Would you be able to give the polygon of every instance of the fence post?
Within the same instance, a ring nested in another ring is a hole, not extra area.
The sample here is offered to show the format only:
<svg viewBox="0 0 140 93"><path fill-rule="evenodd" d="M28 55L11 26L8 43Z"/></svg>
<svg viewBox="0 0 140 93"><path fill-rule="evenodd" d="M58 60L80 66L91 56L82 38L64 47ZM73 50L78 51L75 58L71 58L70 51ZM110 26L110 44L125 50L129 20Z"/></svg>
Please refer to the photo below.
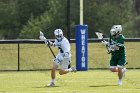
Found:
<svg viewBox="0 0 140 93"><path fill-rule="evenodd" d="M20 46L18 41L18 71L20 71Z"/></svg>

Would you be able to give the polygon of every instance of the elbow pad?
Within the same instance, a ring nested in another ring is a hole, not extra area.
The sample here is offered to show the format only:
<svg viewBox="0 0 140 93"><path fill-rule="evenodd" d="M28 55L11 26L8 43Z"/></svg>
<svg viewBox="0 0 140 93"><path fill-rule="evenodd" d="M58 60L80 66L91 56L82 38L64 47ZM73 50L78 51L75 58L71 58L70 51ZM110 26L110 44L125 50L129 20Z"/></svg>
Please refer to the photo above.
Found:
<svg viewBox="0 0 140 93"><path fill-rule="evenodd" d="M65 52L64 54L64 58L69 58L70 55L69 52Z"/></svg>

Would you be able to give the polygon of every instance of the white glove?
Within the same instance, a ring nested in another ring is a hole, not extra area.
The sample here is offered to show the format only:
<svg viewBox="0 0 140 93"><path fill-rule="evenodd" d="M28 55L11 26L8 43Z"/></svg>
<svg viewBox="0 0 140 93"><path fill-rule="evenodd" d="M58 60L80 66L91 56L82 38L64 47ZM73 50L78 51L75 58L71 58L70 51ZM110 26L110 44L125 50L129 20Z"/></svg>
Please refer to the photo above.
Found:
<svg viewBox="0 0 140 93"><path fill-rule="evenodd" d="M110 45L110 49L111 51L115 51L115 49L116 45Z"/></svg>
<svg viewBox="0 0 140 93"><path fill-rule="evenodd" d="M45 40L45 44L50 45L48 46L53 46L53 42L52 42L49 40Z"/></svg>
<svg viewBox="0 0 140 93"><path fill-rule="evenodd" d="M54 63L57 65L60 65L64 58L61 56L58 57L54 59Z"/></svg>
<svg viewBox="0 0 140 93"><path fill-rule="evenodd" d="M102 44L106 46L109 46L109 42L108 42L104 40L100 42L102 43Z"/></svg>
<svg viewBox="0 0 140 93"><path fill-rule="evenodd" d="M110 47L106 46L107 53L110 54L111 52Z"/></svg>

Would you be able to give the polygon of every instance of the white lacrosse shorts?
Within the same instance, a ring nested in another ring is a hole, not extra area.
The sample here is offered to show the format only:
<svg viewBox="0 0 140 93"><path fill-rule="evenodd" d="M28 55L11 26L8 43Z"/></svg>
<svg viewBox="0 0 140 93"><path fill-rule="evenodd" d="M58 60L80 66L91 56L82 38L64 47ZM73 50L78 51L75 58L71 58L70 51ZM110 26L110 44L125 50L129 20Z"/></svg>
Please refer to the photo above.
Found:
<svg viewBox="0 0 140 93"><path fill-rule="evenodd" d="M55 61L56 59L56 61L53 62L58 66L59 66L60 69L65 70L63 69L68 69L68 67L71 62L71 58L70 57L66 58L64 58L62 53L59 53L56 57ZM58 62L58 60L63 60L60 62Z"/></svg>

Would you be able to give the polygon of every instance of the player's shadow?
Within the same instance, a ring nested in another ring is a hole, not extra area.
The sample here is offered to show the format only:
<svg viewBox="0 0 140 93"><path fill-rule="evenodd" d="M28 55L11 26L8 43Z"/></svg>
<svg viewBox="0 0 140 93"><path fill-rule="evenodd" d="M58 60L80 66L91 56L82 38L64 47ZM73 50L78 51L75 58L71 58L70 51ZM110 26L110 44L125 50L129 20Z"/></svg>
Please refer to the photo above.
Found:
<svg viewBox="0 0 140 93"><path fill-rule="evenodd" d="M54 87L47 86L43 86L41 87L32 87L35 88L50 88L61 87L59 86L52 86Z"/></svg>
<svg viewBox="0 0 140 93"><path fill-rule="evenodd" d="M117 85L98 85L96 86L88 86L91 87L103 87L114 86L119 86Z"/></svg>

